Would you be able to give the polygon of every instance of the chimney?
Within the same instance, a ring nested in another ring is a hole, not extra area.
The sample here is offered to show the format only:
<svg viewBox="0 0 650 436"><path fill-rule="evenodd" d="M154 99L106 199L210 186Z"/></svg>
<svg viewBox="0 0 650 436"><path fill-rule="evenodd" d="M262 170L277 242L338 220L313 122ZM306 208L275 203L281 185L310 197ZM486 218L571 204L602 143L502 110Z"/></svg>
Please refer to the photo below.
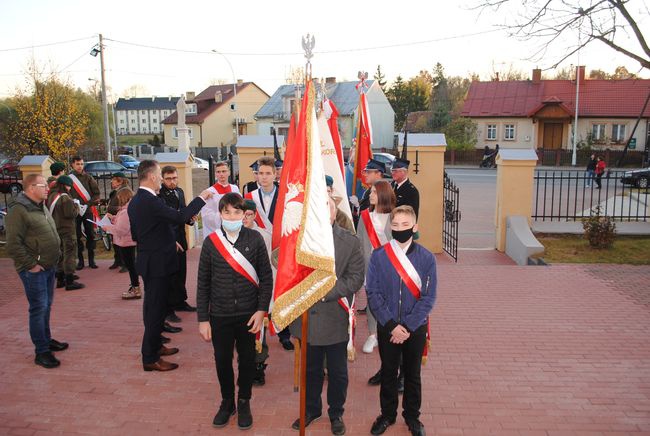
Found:
<svg viewBox="0 0 650 436"><path fill-rule="evenodd" d="M325 82L327 84L335 84L336 82L336 77L326 77Z"/></svg>
<svg viewBox="0 0 650 436"><path fill-rule="evenodd" d="M222 101L222 95L221 91L216 91L215 94L215 102L217 103L221 103Z"/></svg>
<svg viewBox="0 0 650 436"><path fill-rule="evenodd" d="M585 77L585 66L578 66L577 68L576 77L577 75L577 80L579 80L580 84L584 83Z"/></svg>
<svg viewBox="0 0 650 436"><path fill-rule="evenodd" d="M243 82L243 80L241 79L237 79L237 86L242 86Z"/></svg>
<svg viewBox="0 0 650 436"><path fill-rule="evenodd" d="M152 103L153 102L155 102L155 98L157 97L153 96L151 98Z"/></svg>
<svg viewBox="0 0 650 436"><path fill-rule="evenodd" d="M188 92L190 91L186 92L186 101L190 101L194 99L195 97L195 92Z"/></svg>
<svg viewBox="0 0 650 436"><path fill-rule="evenodd" d="M532 70L532 83L540 83L541 81L541 70L542 69L536 68Z"/></svg>

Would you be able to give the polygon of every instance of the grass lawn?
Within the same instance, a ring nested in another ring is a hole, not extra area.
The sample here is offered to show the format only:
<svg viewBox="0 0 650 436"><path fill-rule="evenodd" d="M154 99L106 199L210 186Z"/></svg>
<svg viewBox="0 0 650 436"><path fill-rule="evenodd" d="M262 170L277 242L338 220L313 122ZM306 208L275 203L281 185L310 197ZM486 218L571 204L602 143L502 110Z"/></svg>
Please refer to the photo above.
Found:
<svg viewBox="0 0 650 436"><path fill-rule="evenodd" d="M568 235L536 234L537 238L545 248L545 253L537 257L543 257L546 262L551 263L602 263L617 264L650 265L650 236L617 236L611 249L595 249L589 246L588 241L579 235Z"/></svg>
<svg viewBox="0 0 650 436"><path fill-rule="evenodd" d="M148 140L153 139L153 134L149 135L118 135L117 138L118 145L137 145L139 144L148 143ZM161 134L157 135L162 139Z"/></svg>

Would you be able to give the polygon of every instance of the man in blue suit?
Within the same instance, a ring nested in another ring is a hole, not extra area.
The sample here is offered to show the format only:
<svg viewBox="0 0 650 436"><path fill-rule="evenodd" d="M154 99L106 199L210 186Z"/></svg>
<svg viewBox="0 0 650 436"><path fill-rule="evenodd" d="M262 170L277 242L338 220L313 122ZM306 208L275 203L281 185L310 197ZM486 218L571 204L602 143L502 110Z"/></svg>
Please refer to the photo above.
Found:
<svg viewBox="0 0 650 436"><path fill-rule="evenodd" d="M132 236L137 245L137 253L136 268L144 283L143 317L145 326L141 350L144 371L169 371L177 368L178 364L165 361L160 357L176 354L179 348L168 348L162 345L161 336L167 310L167 301L174 273L179 269L176 248L176 227L187 222L200 211L212 194L206 190L180 211L167 206L163 200L157 196L160 189L162 179L160 166L156 160L143 160L138 168L139 189L129 204L128 211Z"/></svg>

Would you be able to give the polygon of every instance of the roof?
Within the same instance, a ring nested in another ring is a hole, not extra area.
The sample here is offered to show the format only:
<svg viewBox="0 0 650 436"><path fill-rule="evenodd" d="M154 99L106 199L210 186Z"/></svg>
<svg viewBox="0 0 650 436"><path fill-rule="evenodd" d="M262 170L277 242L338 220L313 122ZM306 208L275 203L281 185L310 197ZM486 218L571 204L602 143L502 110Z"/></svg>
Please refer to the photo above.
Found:
<svg viewBox="0 0 650 436"><path fill-rule="evenodd" d="M526 117L534 115L545 103L559 105L573 116L575 112L576 83L570 80L545 80L535 83L529 81L508 81L472 82L460 115L468 117ZM578 116L583 117L607 117L634 118L638 117L650 89L650 79L628 79L626 80L582 80L579 89L579 105ZM650 117L650 104L644 112L643 117Z"/></svg>
<svg viewBox="0 0 650 436"><path fill-rule="evenodd" d="M236 146L239 148L246 147L268 147L272 148L274 145L273 139L273 135L242 135L238 137ZM277 135L277 141L280 148L284 142L284 135Z"/></svg>
<svg viewBox="0 0 650 436"><path fill-rule="evenodd" d="M179 97L144 97L140 98L119 98L116 104L115 110L163 110L168 109L175 110L177 101L179 100Z"/></svg>
<svg viewBox="0 0 650 436"><path fill-rule="evenodd" d="M186 124L200 124L212 113L232 99L234 94L233 89L233 84L224 84L220 85L214 85L210 86L190 100L186 101L187 104L192 103L197 103L197 115L192 115L186 114ZM171 115L163 120L163 124L177 124L177 114L175 110ZM250 85L257 86L252 82L244 82L236 85L238 92ZM222 96L222 101L218 103L214 100L217 92L221 92Z"/></svg>
<svg viewBox="0 0 650 436"><path fill-rule="evenodd" d="M441 133L408 133L407 146L446 146L447 144L445 135ZM398 132L398 145L403 147L404 133Z"/></svg>
<svg viewBox="0 0 650 436"><path fill-rule="evenodd" d="M353 81L349 82L325 83L325 90L328 97L337 107L340 116L349 116L355 113L359 102L359 94L356 88L358 81ZM271 118L276 114L284 111L283 98L293 96L295 92L295 85L291 84L281 85L270 98L255 115L256 118ZM374 80L366 80L368 88L372 87ZM315 89L318 92L321 86L317 81Z"/></svg>

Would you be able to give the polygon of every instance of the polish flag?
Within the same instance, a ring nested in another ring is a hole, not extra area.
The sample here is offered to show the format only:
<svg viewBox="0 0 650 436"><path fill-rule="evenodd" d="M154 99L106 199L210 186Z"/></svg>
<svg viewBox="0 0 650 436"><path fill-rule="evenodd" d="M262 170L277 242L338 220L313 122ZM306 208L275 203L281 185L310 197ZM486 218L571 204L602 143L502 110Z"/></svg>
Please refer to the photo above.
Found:
<svg viewBox="0 0 650 436"><path fill-rule="evenodd" d="M356 195L356 189L357 181L361 180L363 185L362 169L364 169L369 159L373 157L371 146L372 144L372 129L367 99L365 93L361 92L358 109L358 122L356 143L354 161L354 166L352 186L352 194Z"/></svg>

